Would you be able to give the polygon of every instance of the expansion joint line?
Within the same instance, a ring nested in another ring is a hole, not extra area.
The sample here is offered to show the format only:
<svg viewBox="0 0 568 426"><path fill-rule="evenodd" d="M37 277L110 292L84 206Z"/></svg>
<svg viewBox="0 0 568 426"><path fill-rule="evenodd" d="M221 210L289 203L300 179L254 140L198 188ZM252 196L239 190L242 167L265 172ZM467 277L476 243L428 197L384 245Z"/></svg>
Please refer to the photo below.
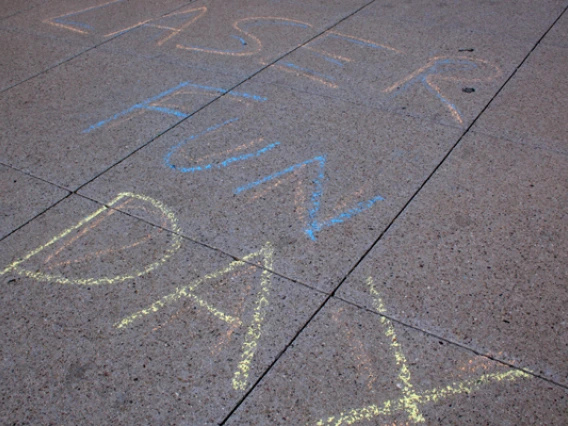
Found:
<svg viewBox="0 0 568 426"><path fill-rule="evenodd" d="M372 420L378 417L387 417L402 412L407 414L409 422L413 424L425 423L425 419L420 410L420 406L430 403L435 403L454 395L469 394L490 383L508 382L523 378L530 378L531 375L521 370L511 368L507 371L484 374L445 386L424 391L416 391L412 383L408 362L396 335L393 324L389 319L382 315L385 311L385 307L381 298L374 286L372 277L368 277L367 282L370 293L373 297L374 308L381 314L380 320L391 349L394 354L395 362L399 370L398 378L401 386L402 397L385 401L381 405L373 404L360 408L351 409L318 421L313 425L318 426L332 425L337 426L351 425L366 420Z"/></svg>

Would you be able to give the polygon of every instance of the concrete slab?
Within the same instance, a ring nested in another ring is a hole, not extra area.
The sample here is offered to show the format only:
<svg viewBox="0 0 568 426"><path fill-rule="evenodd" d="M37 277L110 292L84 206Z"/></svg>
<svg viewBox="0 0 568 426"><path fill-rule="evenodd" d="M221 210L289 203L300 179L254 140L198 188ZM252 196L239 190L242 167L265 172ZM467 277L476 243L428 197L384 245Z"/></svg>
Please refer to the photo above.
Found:
<svg viewBox="0 0 568 426"><path fill-rule="evenodd" d="M189 0L166 0L158 2L147 0L140 0L135 2L123 0L51 0L36 7L18 14L2 21L2 27L22 30L26 30L38 35L47 35L62 40L74 42L86 43L93 46L161 16L189 3Z"/></svg>
<svg viewBox="0 0 568 426"><path fill-rule="evenodd" d="M459 136L459 130L356 106L349 103L309 95L288 89L257 83L249 83L240 87L238 93L224 97L82 189L81 193L99 200L106 199L115 191L135 191L163 198L176 210L184 235L237 256L257 250L267 241L271 241L279 254L274 266L279 273L330 292L365 251L431 171ZM246 103L237 94L247 94Z"/></svg>
<svg viewBox="0 0 568 426"><path fill-rule="evenodd" d="M473 130L514 141L528 144L556 151L568 155L568 144L566 136L568 132L568 124L565 119L568 112L568 100L563 94L568 88L568 77L565 72L565 65L568 61L568 49L559 48L548 46L540 46L531 55L523 66L503 91L495 100L476 124Z"/></svg>
<svg viewBox="0 0 568 426"><path fill-rule="evenodd" d="M511 39L483 34L475 34L466 30L452 31L441 28L418 27L414 24L404 23L398 33L407 36L393 44L388 30L377 26L374 17L357 14L330 31L283 59L259 76L265 81L287 85L309 92L382 108L398 113L438 121L444 124L463 128L467 127L482 110L530 50L532 45Z"/></svg>
<svg viewBox="0 0 568 426"><path fill-rule="evenodd" d="M51 38L34 35L25 32L10 30L4 30L0 29L0 36L3 40L0 46L0 54L3 59L0 65L0 91L4 90L64 61L77 55L86 49L85 45L78 43L70 43L65 41L55 40Z"/></svg>
<svg viewBox="0 0 568 426"><path fill-rule="evenodd" d="M244 2L237 8L227 8L225 1L211 0L194 2L161 19L152 21L112 41L108 47L121 52L135 52L150 57L164 57L171 61L209 68L221 72L246 78L277 58L303 43L367 3L368 0L335 1L322 3L315 0L308 0L300 3L290 0L271 2L259 0Z"/></svg>
<svg viewBox="0 0 568 426"><path fill-rule="evenodd" d="M568 407L566 390L525 373L480 356L379 316L332 299L302 333L291 347L228 421L227 425L366 425L389 424L564 424L566 411ZM380 304L380 297L376 294L375 302Z"/></svg>
<svg viewBox="0 0 568 426"><path fill-rule="evenodd" d="M469 135L451 156L340 290L340 296L372 309L369 294L368 279L372 279L384 298L393 316L403 322L470 347L479 352L532 371L564 385L568 383L567 366L568 336L566 321L568 301L567 249L568 223L566 216L567 159L544 151L478 135Z"/></svg>
<svg viewBox="0 0 568 426"><path fill-rule="evenodd" d="M0 182L2 182L0 189L0 238L4 237L36 216L67 195L67 191L28 175L0 164Z"/></svg>
<svg viewBox="0 0 568 426"><path fill-rule="evenodd" d="M0 299L3 329L0 391L3 409L0 415L2 423L61 424L217 424L281 351L323 300L322 294L273 275L266 270L274 260L273 248L268 245L244 258L249 262L260 258L263 269L228 257L117 211L116 207L126 204L150 217L158 217L162 225L177 229L177 218L170 208L157 200L138 194L119 194L107 203L109 209L76 196L70 197L0 243L2 293Z"/></svg>
<svg viewBox="0 0 568 426"><path fill-rule="evenodd" d="M145 59L113 54L96 49L89 52L51 71L0 95L0 107L2 111L2 162L73 190L102 172L221 94L235 82L231 79L208 72Z"/></svg>

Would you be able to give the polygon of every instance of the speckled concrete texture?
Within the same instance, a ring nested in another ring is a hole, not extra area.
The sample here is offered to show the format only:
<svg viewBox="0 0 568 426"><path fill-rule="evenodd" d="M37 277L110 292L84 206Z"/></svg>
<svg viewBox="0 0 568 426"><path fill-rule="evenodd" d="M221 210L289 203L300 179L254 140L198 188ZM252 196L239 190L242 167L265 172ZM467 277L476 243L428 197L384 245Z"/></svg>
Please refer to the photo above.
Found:
<svg viewBox="0 0 568 426"><path fill-rule="evenodd" d="M474 126L473 130L501 137L516 142L524 143L552 150L568 156L568 124L565 118L568 107L568 99L565 95L568 85L568 76L565 72L564 66L568 61L568 48L562 48L551 46L539 46L533 53L524 66L503 90L488 110Z"/></svg>
<svg viewBox="0 0 568 426"><path fill-rule="evenodd" d="M568 174L566 81L568 0L233 0L0 0L0 331L0 425L195 425L568 425Z"/></svg>
<svg viewBox="0 0 568 426"><path fill-rule="evenodd" d="M46 69L52 68L84 51L86 46L77 43L55 40L49 37L35 35L23 31L5 30L0 28L0 35L2 42L0 46L0 54L4 59L0 64L0 91L13 86L39 74Z"/></svg>
<svg viewBox="0 0 568 426"><path fill-rule="evenodd" d="M17 14L31 9L48 0L32 0L24 2L19 2L4 0L0 11L0 20L8 18Z"/></svg>
<svg viewBox="0 0 568 426"><path fill-rule="evenodd" d="M419 45L424 43L439 30L451 30L458 34L464 32L475 34L492 34L507 38L512 37L517 39L528 40L536 43L543 33L548 30L567 5L566 0L543 0L537 8L532 0L517 0L513 2L485 1L480 2L453 0L434 2L425 2L417 0L398 1L390 0L381 2L375 2L368 8L361 12L360 16L373 16L380 25L391 29L390 33L392 38L404 39L408 36L398 29L397 25L413 24L418 28L425 28L422 33L425 37L415 39L414 43L409 44Z"/></svg>

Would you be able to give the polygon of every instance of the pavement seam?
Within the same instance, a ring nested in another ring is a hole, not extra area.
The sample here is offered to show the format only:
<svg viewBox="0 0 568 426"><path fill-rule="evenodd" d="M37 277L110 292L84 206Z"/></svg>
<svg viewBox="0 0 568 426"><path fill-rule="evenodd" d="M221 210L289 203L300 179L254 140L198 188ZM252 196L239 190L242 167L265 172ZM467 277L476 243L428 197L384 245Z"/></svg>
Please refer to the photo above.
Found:
<svg viewBox="0 0 568 426"><path fill-rule="evenodd" d="M462 349L477 355L499 363L505 366L522 371L536 378L540 379L564 389L568 390L568 385L564 385L544 376L542 376L530 370L514 364L510 362L493 356L461 343L439 335L431 331L426 330L419 327L395 318L391 316L366 307L358 305L358 304L338 296L332 296L335 299L357 308L386 319L394 323L421 333Z"/></svg>
<svg viewBox="0 0 568 426"><path fill-rule="evenodd" d="M221 249L207 244L180 233L174 231L154 223L148 220L108 205L97 200L81 194L70 193L65 198L74 195L105 207L110 210L112 210L125 215L135 220L140 221L158 229L177 236L185 240L207 249L214 251L235 261L242 262L294 283L323 295L327 294L322 290L303 282L286 276L274 270L265 267L265 266L252 262L238 256L236 256Z"/></svg>
<svg viewBox="0 0 568 426"><path fill-rule="evenodd" d="M33 79L50 71L73 60L84 54L89 52L107 43L112 41L121 36L137 29L139 26L130 29L111 37L72 56L65 59L60 62L45 69L25 79L5 88L0 90L0 94L1 94L16 87ZM183 5L165 13L153 19L160 19L185 7L193 3L198 0L192 0ZM18 12L12 16L31 10L31 8L26 10ZM7 31L9 29L3 29Z"/></svg>
<svg viewBox="0 0 568 426"><path fill-rule="evenodd" d="M60 203L72 195L72 191L68 189L39 177L2 162L0 162L0 166L1 165L43 182L56 187L67 192L67 194L60 199L55 202L22 224L13 229L7 234L0 238L0 242L7 238L11 235L18 231L37 218L45 213L53 207Z"/></svg>
<svg viewBox="0 0 568 426"><path fill-rule="evenodd" d="M73 191L58 184L50 181L46 179L39 176L37 176L29 172L18 168L0 161L0 166L4 166L21 173L25 175L39 180L43 182L54 186L60 189L64 190L68 192L73 192Z"/></svg>
<svg viewBox="0 0 568 426"><path fill-rule="evenodd" d="M36 4L29 7L28 8L17 11L9 15L0 18L0 22L26 12L33 9L34 8L40 6Z"/></svg>

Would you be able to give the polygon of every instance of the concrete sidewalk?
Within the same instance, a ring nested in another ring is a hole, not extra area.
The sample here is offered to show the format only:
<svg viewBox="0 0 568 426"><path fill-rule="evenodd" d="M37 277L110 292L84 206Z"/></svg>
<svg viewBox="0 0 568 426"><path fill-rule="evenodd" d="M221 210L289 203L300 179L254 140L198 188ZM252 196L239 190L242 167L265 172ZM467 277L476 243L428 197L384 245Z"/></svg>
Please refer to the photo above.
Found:
<svg viewBox="0 0 568 426"><path fill-rule="evenodd" d="M478 425L568 425L568 0L512 1L270 0L230 1L144 0L36 0L23 3L6 0L0 7L1 62L0 311L0 424L13 425Z"/></svg>

